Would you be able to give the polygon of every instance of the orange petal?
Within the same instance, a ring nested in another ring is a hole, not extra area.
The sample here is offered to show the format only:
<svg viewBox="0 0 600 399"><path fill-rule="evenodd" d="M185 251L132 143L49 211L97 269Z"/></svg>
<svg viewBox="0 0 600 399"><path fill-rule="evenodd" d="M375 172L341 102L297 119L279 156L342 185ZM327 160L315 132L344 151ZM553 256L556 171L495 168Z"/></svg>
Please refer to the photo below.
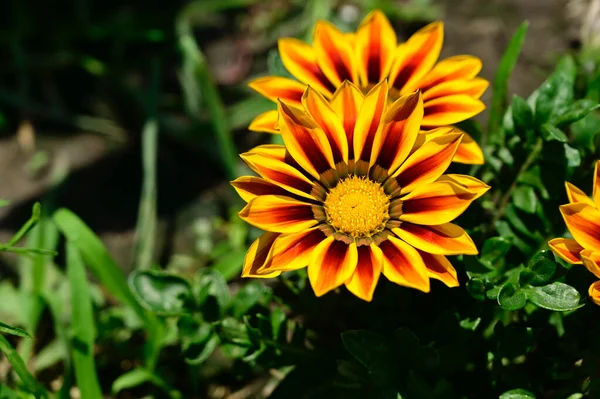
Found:
<svg viewBox="0 0 600 399"><path fill-rule="evenodd" d="M582 260L585 267L592 273L597 277L600 278L600 252L596 252L591 250L583 250L580 254Z"/></svg>
<svg viewBox="0 0 600 399"><path fill-rule="evenodd" d="M457 94L433 99L424 103L424 117L422 123L423 127L435 127L448 125L460 122L470 118L478 114L485 109L485 104L479 100L464 94Z"/></svg>
<svg viewBox="0 0 600 399"><path fill-rule="evenodd" d="M460 285L457 277L457 273L455 269L445 256L441 255L436 255L421 251L419 253L423 259L428 272L429 277L439 280L449 287L456 287Z"/></svg>
<svg viewBox="0 0 600 399"><path fill-rule="evenodd" d="M588 291L590 298L596 305L600 305L600 281L597 281L590 286Z"/></svg>
<svg viewBox="0 0 600 399"><path fill-rule="evenodd" d="M278 41L279 52L281 57L282 62L288 71L295 77L302 82L315 88L324 95L329 98L335 89L335 88L323 73L318 64L315 50L309 44L293 38L283 38Z"/></svg>
<svg viewBox="0 0 600 399"><path fill-rule="evenodd" d="M321 296L344 283L350 278L356 269L358 257L356 244L348 245L341 241L335 240L332 235L323 240L313 251L313 254L308 266L308 277L316 296Z"/></svg>
<svg viewBox="0 0 600 399"><path fill-rule="evenodd" d="M418 289L425 292L429 292L430 288L430 284L427 270L423 261L417 250L406 243L392 236L388 236L388 239L379 245L383 253L383 274L391 281L397 284Z"/></svg>
<svg viewBox="0 0 600 399"><path fill-rule="evenodd" d="M250 246L244 260L242 272L242 277L268 278L275 277L281 274L280 272L273 272L261 273L258 271L266 262L274 241L281 235L279 233L265 232L257 239Z"/></svg>
<svg viewBox="0 0 600 399"><path fill-rule="evenodd" d="M248 151L248 154L257 154L262 155L269 158L281 161L285 161L287 151L285 146L277 144L264 144L255 147Z"/></svg>
<svg viewBox="0 0 600 399"><path fill-rule="evenodd" d="M282 233L295 233L309 228L319 223L314 218L310 204L288 197L275 195L263 195L255 198L248 203L239 213L240 218L252 225L266 231Z"/></svg>
<svg viewBox="0 0 600 399"><path fill-rule="evenodd" d="M390 106L385 116L385 126L375 138L371 158L371 164L378 164L392 173L403 163L413 147L418 134L419 134L420 125L423 115L423 106L420 92L415 92L401 97Z"/></svg>
<svg viewBox="0 0 600 399"><path fill-rule="evenodd" d="M395 177L401 188L401 193L405 194L414 190L420 185L426 184L434 181L440 177L449 166L460 143L463 133L450 133L437 137L426 142L411 155L408 158L392 176Z"/></svg>
<svg viewBox="0 0 600 399"><path fill-rule="evenodd" d="M582 264L579 254L584 248L582 247L574 240L566 238L556 238L549 241L548 244L551 250L559 257L565 261L571 264Z"/></svg>
<svg viewBox="0 0 600 399"><path fill-rule="evenodd" d="M402 93L406 93L414 91L419 87L419 80L425 76L432 68L438 59L443 43L443 23L438 21L430 24L421 29L409 38L407 42L399 46L396 52L395 60L391 68L389 78L391 85Z"/></svg>
<svg viewBox="0 0 600 399"><path fill-rule="evenodd" d="M584 203L576 203L572 204L559 206L560 211L571 234L577 242L586 249L596 250L600 250L600 211L593 207Z"/></svg>
<svg viewBox="0 0 600 399"><path fill-rule="evenodd" d="M287 78L276 76L265 76L252 81L247 85L265 97L274 102L276 102L280 99L291 105L300 106L301 102L301 98L306 88L306 85L300 82Z"/></svg>
<svg viewBox="0 0 600 399"><path fill-rule="evenodd" d="M454 255L463 254L474 255L479 252L472 240L464 230L455 224L449 223L433 226L426 226L403 222L400 227L392 229L394 233L403 240L418 249L426 252L438 255Z"/></svg>
<svg viewBox="0 0 600 399"><path fill-rule="evenodd" d="M382 252L376 245L372 244L369 246L362 246L358 247L358 261L356 269L349 280L345 283L348 290L358 297L366 301L371 302L382 268L383 257Z"/></svg>
<svg viewBox="0 0 600 399"><path fill-rule="evenodd" d="M314 184L300 171L284 161L272 158L259 154L250 152L239 155L249 167L267 181L283 188L291 193L313 200L315 198L310 194Z"/></svg>
<svg viewBox="0 0 600 399"><path fill-rule="evenodd" d="M386 16L380 10L375 10L368 14L363 20L357 31L355 47L357 58L357 65L362 84L365 88L370 83L376 83L382 80L387 74L391 66L393 54L397 44L397 38L394 30Z"/></svg>
<svg viewBox="0 0 600 399"><path fill-rule="evenodd" d="M383 127L382 119L385 113L387 101L388 89L386 80L379 83L369 92L365 98L357 118L353 138L353 143L355 160L363 160L369 162L371 158L371 153L374 141L377 131Z"/></svg>
<svg viewBox="0 0 600 399"><path fill-rule="evenodd" d="M466 175L458 174L444 174L435 181L439 182L446 181L450 181L455 183L463 187L472 192L477 193L481 196L490 189L490 186L478 179L474 177Z"/></svg>
<svg viewBox="0 0 600 399"><path fill-rule="evenodd" d="M477 57L466 55L459 55L444 59L437 63L430 72L429 72L423 77L419 83L419 88L423 91L428 90L434 86L456 79L472 79L479 73L482 67L482 61Z"/></svg>
<svg viewBox="0 0 600 399"><path fill-rule="evenodd" d="M594 201L598 207L599 205L600 207L600 187L597 186L600 185L600 177L599 179L600 171L600 160L596 162L595 167L593 182L593 195Z"/></svg>
<svg viewBox="0 0 600 399"><path fill-rule="evenodd" d="M569 182L565 182L566 191L570 203L584 203L594 207L596 207L595 202L590 198L581 190L574 185Z"/></svg>
<svg viewBox="0 0 600 399"><path fill-rule="evenodd" d="M312 253L316 246L326 238L317 226L308 230L297 233L287 234L282 234L275 240L269 261L263 267L260 271L277 271L281 272L300 269L307 266L311 258Z"/></svg>
<svg viewBox="0 0 600 399"><path fill-rule="evenodd" d="M423 100L426 102L437 98L454 95L463 94L470 96L477 99L481 97L489 85L488 81L482 78L475 78L471 79L457 79L448 81L438 84L423 92Z"/></svg>
<svg viewBox="0 0 600 399"><path fill-rule="evenodd" d="M439 181L420 186L417 190L413 191L402 198L402 213L399 220L413 223L427 225L437 225L450 222L464 212L471 202L478 198L486 192L489 187L485 190L481 190L471 191L458 184L448 180L449 181Z"/></svg>
<svg viewBox="0 0 600 399"><path fill-rule="evenodd" d="M348 80L354 83L358 83L358 73L354 53L350 43L346 40L345 35L332 24L326 21L321 20L316 23L314 32L313 45L319 66L325 75L335 87L339 87L343 81Z"/></svg>
<svg viewBox="0 0 600 399"><path fill-rule="evenodd" d="M271 133L275 134L279 134L278 119L279 115L277 110L271 110L258 115L257 117L253 119L248 128L250 131Z"/></svg>
<svg viewBox="0 0 600 399"><path fill-rule="evenodd" d="M454 157L453 162L461 163L466 164L471 164L480 165L484 164L484 155L482 150L478 144L471 136L463 132L463 137ZM455 130L461 131L459 128Z"/></svg>
<svg viewBox="0 0 600 399"><path fill-rule="evenodd" d="M326 135L331 146L334 162L337 163L341 161L348 163L348 141L340 118L325 99L325 98L313 89L309 87L306 91L302 98L302 102L305 108L317 124L322 128Z"/></svg>
<svg viewBox="0 0 600 399"><path fill-rule="evenodd" d="M253 176L242 176L231 182L236 191L244 201L248 202L258 196L265 195L288 195L287 191L278 186L268 182L262 178Z"/></svg>
<svg viewBox="0 0 600 399"><path fill-rule="evenodd" d="M296 162L310 174L314 177L318 179L321 173L329 169L334 167L333 153L331 147L325 134L314 122L311 117L298 109L290 107L279 101L280 123L280 129L284 143L289 153Z"/></svg>
<svg viewBox="0 0 600 399"><path fill-rule="evenodd" d="M421 147L427 142L435 138L443 136L447 134L451 134L459 132L463 132L461 130L451 126L447 126L445 127L441 127L429 130L422 130L420 131L410 152L409 155L412 155L415 151Z"/></svg>
<svg viewBox="0 0 600 399"><path fill-rule="evenodd" d="M334 94L330 102L331 107L340 118L341 118L348 143L349 159L354 159L353 139L355 126L359 111L362 106L364 99L362 92L353 84L349 81L345 81Z"/></svg>

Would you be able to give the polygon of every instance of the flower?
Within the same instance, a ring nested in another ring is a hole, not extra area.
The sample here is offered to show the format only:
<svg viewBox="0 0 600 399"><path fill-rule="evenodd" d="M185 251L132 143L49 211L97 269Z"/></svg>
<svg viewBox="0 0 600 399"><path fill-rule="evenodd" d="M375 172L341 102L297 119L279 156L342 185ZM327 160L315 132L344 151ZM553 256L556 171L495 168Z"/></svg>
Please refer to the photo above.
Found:
<svg viewBox="0 0 600 399"><path fill-rule="evenodd" d="M478 179L463 175L444 174L460 144L463 134L453 132L451 127L441 128L426 141L416 144L424 111L422 94L418 92L402 95L393 104L388 102L388 84L384 79L365 96L353 83L345 82L328 100L309 86L301 98L300 109L281 100L278 105L283 145L261 145L240 156L260 177L244 176L231 183L247 204L239 214L242 219L266 232L251 245L244 262L242 276L247 277L276 277L282 272L308 267L308 277L316 295L320 296L343 284L358 297L370 301L381 272L394 283L428 292L432 277L452 287L458 285L456 272L445 255L474 254L478 252L472 240L462 228L450 222L462 213L472 201L484 194L490 188Z"/></svg>
<svg viewBox="0 0 600 399"><path fill-rule="evenodd" d="M279 51L284 66L297 80L274 76L263 77L250 82L250 87L274 102L280 99L293 106L300 106L302 95L308 85L330 100L335 92L346 80L354 83L364 94L381 81L387 79L390 85L389 96L392 101L405 94L421 89L424 105L424 115L421 125L425 130L454 124L472 117L484 110L485 106L479 99L489 85L486 80L476 76L482 68L481 59L466 55L453 56L438 62L443 40L443 22L435 22L426 26L417 32L405 43L398 45L395 32L389 21L381 11L373 11L363 20L356 33L344 34L333 25L325 21L316 22L312 46L297 39L285 38L279 40ZM466 132L453 161L471 164L483 164L483 153L475 141ZM275 109L259 115L250 125L249 130L278 133L278 114Z"/></svg>
<svg viewBox="0 0 600 399"><path fill-rule="evenodd" d="M582 264L597 277L600 278L600 179L600 161L596 161L593 183L593 199L589 198L584 192L569 182L565 182L569 204L560 206L560 211L567 227L574 239L564 238L556 238L548 242L549 247L558 257L571 264ZM600 280L589 286L589 295L594 303L600 306Z"/></svg>

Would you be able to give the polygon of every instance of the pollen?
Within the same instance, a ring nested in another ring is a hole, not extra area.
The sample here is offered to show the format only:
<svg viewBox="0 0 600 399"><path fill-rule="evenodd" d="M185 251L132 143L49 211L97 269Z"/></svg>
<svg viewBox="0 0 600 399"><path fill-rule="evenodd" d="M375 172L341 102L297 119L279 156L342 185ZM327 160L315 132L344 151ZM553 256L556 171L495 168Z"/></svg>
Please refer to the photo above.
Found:
<svg viewBox="0 0 600 399"><path fill-rule="evenodd" d="M383 187L378 183L363 177L351 176L342 180L333 188L329 192L324 202L324 206L327 217L327 223L337 231L355 238L369 237L383 230L389 218L389 209L390 201L389 196L385 194Z"/></svg>

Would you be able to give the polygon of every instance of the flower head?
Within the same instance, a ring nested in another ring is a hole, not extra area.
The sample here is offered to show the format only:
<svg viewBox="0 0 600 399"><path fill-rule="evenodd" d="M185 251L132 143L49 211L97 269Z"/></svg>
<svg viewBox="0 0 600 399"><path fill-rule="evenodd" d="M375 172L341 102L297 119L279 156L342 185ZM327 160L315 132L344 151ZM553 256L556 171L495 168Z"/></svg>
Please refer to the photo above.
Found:
<svg viewBox="0 0 600 399"><path fill-rule="evenodd" d="M307 84L326 98L331 99L338 88L346 81L353 83L364 94L381 81L388 80L390 87L388 94L391 101L417 90L421 90L424 108L424 115L421 125L424 130L450 125L467 119L481 112L486 107L479 99L488 86L489 82L476 76L483 65L478 58L465 55L451 57L438 62L443 40L443 22L435 22L419 30L406 42L398 45L395 31L383 13L379 11L373 11L363 20L356 33L343 33L330 23L321 20L316 24L312 46L297 39L285 38L279 40L279 50L284 66L297 80L274 76L259 78L249 84L253 89L273 101L280 99L293 106L300 106ZM483 164L483 153L474 140L465 134L453 161L474 164ZM279 133L278 112L274 110L259 115L250 125L250 130Z"/></svg>
<svg viewBox="0 0 600 399"><path fill-rule="evenodd" d="M476 254L477 250L466 231L450 222L462 213L470 203L490 188L482 182L469 176L444 174L460 144L463 134L453 132L451 128L439 128L430 137L418 134L424 113L422 94L418 91L400 96L394 103L388 103L388 81L381 81L365 95L348 80L327 100L316 90L309 87L295 106L282 101L278 104L282 137L285 145L261 145L242 155L242 159L261 177L241 177L231 183L248 204L240 213L241 218L266 232L251 245L244 263L243 277L274 277L285 271L308 267L308 276L315 293L319 296L343 284L353 293L364 300L370 301L381 272L392 282L427 292L430 288L429 278L439 279L449 286L458 286L456 272L445 255Z"/></svg>
<svg viewBox="0 0 600 399"><path fill-rule="evenodd" d="M567 195L570 203L559 207L567 227L573 238L556 238L548 242L549 247L558 256L570 264L582 264L591 272L600 279L600 161L596 161L593 183L593 195L591 199L584 192L569 182L566 182ZM594 303L600 306L600 281L597 281L589 287L589 294Z"/></svg>

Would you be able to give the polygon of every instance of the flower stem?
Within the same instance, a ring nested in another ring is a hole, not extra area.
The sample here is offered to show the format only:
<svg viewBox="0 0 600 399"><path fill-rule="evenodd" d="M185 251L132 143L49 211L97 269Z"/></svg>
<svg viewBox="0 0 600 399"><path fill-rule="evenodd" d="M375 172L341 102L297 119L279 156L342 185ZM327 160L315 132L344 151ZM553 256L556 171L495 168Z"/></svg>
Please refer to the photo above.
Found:
<svg viewBox="0 0 600 399"><path fill-rule="evenodd" d="M531 152L517 173L511 185L501 198L499 202L499 205L492 221L492 226L495 226L498 221L503 217L507 206L513 193L517 186L518 181L520 177L531 165L535 160L541 151L543 146L543 140L539 137L537 141L533 147Z"/></svg>

